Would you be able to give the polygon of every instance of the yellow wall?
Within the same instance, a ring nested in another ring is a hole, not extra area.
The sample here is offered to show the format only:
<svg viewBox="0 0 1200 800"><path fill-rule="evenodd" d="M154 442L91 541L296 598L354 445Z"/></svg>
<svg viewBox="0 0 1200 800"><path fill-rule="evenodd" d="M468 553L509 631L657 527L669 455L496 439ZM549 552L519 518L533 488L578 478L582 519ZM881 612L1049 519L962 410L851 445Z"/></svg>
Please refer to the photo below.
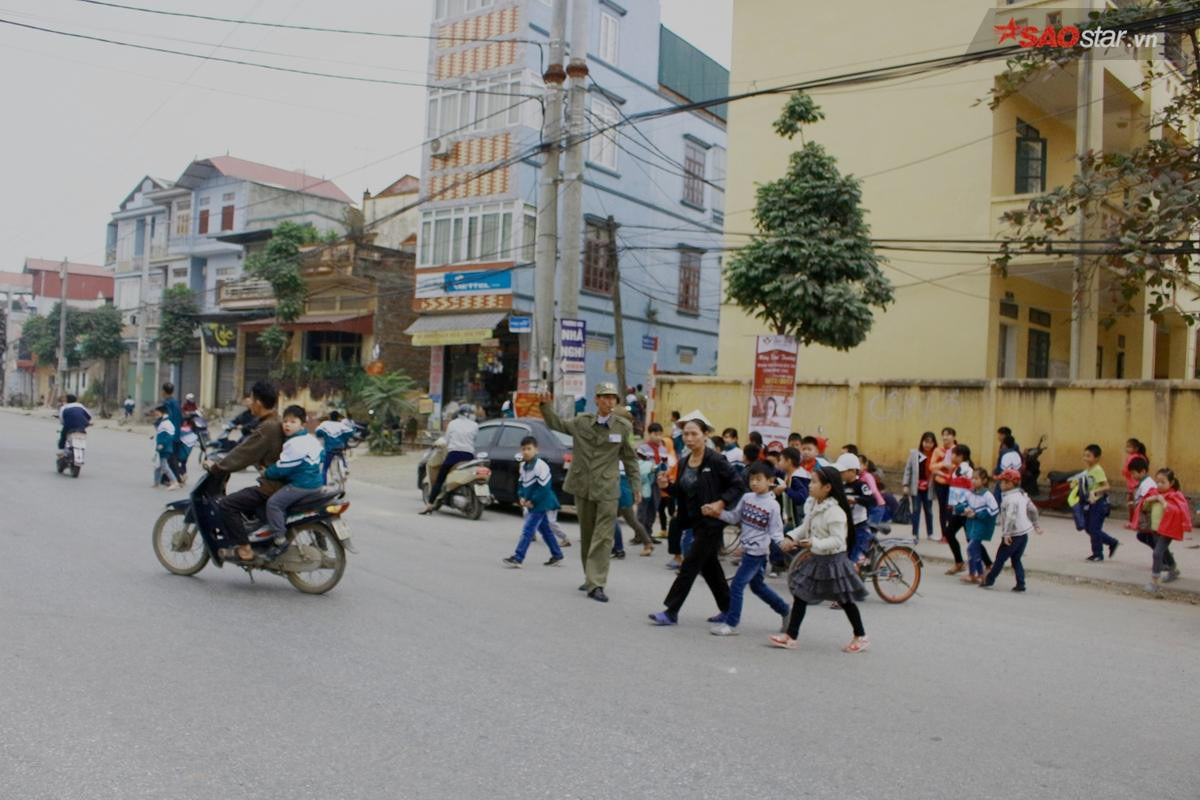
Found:
<svg viewBox="0 0 1200 800"><path fill-rule="evenodd" d="M971 446L977 463L992 466L996 457L995 430L1004 424L1013 429L1022 448L1033 446L1043 434L1049 449L1042 460L1043 471L1078 469L1084 446L1099 443L1105 454L1102 461L1112 476L1119 476L1125 439L1137 437L1147 444L1153 465L1174 467L1185 487L1200 487L1200 452L1190 446L1189 432L1200 428L1200 383L1194 381L1048 382L970 380L949 382L881 381L876 382L808 381L796 385L792 430L828 437L832 453L850 441L883 467L899 467L924 430L957 429L959 441ZM748 422L750 383L718 378L664 376L659 379L661 418L668 418L671 409L685 413L699 407L719 430L730 425L744 431Z"/></svg>

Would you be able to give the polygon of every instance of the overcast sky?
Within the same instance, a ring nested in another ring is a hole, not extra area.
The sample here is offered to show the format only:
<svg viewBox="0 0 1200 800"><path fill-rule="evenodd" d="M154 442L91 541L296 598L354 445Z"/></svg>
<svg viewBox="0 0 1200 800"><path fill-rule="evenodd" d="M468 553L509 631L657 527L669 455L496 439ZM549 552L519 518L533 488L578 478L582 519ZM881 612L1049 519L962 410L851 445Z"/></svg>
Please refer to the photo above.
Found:
<svg viewBox="0 0 1200 800"><path fill-rule="evenodd" d="M0 270L19 271L25 256L103 263L105 226L112 211L145 173L174 180L192 158L227 154L332 178L352 197L380 189L406 172L418 174L424 107L424 88L360 83L280 73L69 38L0 24L0 108L4 122L0 168ZM8 0L0 10L0 20L158 47L312 70L423 83L427 42L301 32L183 19L96 6L73 0ZM122 0L126 4L240 19L428 35L433 0ZM661 0L664 23L725 65L729 63L732 0Z"/></svg>

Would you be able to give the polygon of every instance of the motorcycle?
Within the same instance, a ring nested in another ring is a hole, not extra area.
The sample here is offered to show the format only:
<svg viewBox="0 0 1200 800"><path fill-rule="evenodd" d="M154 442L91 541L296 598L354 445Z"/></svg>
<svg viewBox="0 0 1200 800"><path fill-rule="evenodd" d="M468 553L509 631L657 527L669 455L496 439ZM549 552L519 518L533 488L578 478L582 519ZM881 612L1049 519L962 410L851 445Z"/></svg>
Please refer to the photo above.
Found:
<svg viewBox="0 0 1200 800"><path fill-rule="evenodd" d="M321 595L336 586L344 574L347 550L352 551L349 530L342 517L350 505L334 487L328 487L312 499L293 505L287 513L287 537L290 547L275 559L269 560L266 554L272 545L272 534L262 519L242 517L244 528L253 532L248 537L256 557L250 562L241 562L231 551L235 544L222 528L223 522L218 503L225 493L228 476L205 472L193 487L189 497L168 504L154 525L152 542L156 558L170 573L185 576L196 575L212 560L219 568L228 560L245 570L253 581L253 572L258 570L282 576L301 592Z"/></svg>
<svg viewBox="0 0 1200 800"><path fill-rule="evenodd" d="M67 434L65 442L65 448L57 453L56 464L57 471L60 475L69 468L72 477L78 477L84 463L86 446L86 433L82 431L73 431Z"/></svg>
<svg viewBox="0 0 1200 800"><path fill-rule="evenodd" d="M481 517L484 507L492 502L489 481L492 473L487 459L477 458L459 463L453 466L447 475L439 498L431 498L432 484L447 454L445 437L438 439L422 458L420 465L424 467L421 483L422 498L428 504L432 504L436 509L447 504L464 514L468 519L477 520Z"/></svg>
<svg viewBox="0 0 1200 800"><path fill-rule="evenodd" d="M1045 434L1039 438L1036 446L1024 449L1024 472L1022 476L1021 485L1022 490L1031 498L1037 497L1039 493L1038 481L1041 473L1040 458L1047 448L1044 446Z"/></svg>

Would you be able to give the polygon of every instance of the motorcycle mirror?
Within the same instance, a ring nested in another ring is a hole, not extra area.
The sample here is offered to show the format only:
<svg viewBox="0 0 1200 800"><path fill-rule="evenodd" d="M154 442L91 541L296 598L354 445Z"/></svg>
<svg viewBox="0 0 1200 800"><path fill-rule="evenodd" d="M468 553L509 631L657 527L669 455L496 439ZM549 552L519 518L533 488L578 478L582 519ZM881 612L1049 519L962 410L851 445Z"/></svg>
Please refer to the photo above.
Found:
<svg viewBox="0 0 1200 800"><path fill-rule="evenodd" d="M514 460L519 462L523 460L523 454L521 451L517 451L514 455Z"/></svg>

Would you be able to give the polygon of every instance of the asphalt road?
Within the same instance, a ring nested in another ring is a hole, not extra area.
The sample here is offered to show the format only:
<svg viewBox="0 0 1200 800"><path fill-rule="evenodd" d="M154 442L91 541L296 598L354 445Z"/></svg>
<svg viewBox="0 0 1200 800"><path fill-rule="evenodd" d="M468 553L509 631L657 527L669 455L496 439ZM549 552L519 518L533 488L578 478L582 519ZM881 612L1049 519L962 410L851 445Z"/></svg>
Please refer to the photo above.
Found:
<svg viewBox="0 0 1200 800"><path fill-rule="evenodd" d="M74 481L53 471L54 423L0 412L0 796L7 798L717 798L1061 798L1196 798L1196 687L1200 672L1200 612L1194 607L1032 581L1027 595L978 591L929 570L920 597L894 608L872 599L861 607L873 648L859 657L841 653L850 631L841 612L812 609L795 653L764 646L779 619L750 596L740 636L718 640L702 621L715 607L700 584L673 629L646 624L671 582L662 556L614 563L606 606L579 593L578 547L568 550L568 567L542 568L546 550L537 544L520 572L501 567L517 538L519 518L490 510L479 523L448 515L419 518L416 491L352 483L349 520L357 549L341 585L324 597L303 596L281 579L210 566L193 579L171 576L154 560L149 531L166 497L150 488L150 441L111 429L93 431L83 475Z"/></svg>

